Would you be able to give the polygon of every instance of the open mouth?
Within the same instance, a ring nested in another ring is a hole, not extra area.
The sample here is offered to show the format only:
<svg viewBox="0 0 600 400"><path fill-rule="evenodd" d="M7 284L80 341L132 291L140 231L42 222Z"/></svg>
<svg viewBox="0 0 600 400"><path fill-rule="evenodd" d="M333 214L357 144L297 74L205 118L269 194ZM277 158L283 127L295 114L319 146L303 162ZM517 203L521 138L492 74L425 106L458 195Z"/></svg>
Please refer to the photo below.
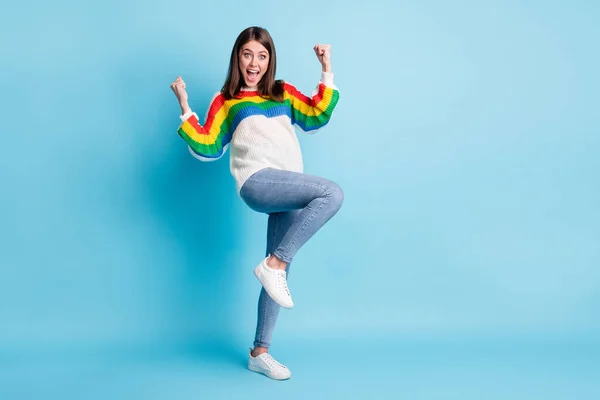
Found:
<svg viewBox="0 0 600 400"><path fill-rule="evenodd" d="M248 79L250 82L254 82L257 80L259 73L259 71L255 69L248 69L246 70Z"/></svg>

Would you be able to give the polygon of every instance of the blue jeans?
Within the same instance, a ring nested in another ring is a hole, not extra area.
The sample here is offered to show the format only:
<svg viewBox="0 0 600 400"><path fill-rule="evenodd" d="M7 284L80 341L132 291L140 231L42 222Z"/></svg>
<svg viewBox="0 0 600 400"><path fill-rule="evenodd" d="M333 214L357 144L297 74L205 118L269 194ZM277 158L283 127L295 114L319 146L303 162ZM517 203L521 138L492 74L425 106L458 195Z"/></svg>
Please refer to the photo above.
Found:
<svg viewBox="0 0 600 400"><path fill-rule="evenodd" d="M265 168L252 175L241 188L240 197L252 209L258 212L269 214L268 223L266 256L272 254L288 264L286 270L289 276L290 265L297 251L327 222L337 213L343 202L343 190L335 183L323 178L300 173L269 168ZM254 346L269 347L279 312L280 306L271 299L263 288L260 294L258 305L258 318Z"/></svg>

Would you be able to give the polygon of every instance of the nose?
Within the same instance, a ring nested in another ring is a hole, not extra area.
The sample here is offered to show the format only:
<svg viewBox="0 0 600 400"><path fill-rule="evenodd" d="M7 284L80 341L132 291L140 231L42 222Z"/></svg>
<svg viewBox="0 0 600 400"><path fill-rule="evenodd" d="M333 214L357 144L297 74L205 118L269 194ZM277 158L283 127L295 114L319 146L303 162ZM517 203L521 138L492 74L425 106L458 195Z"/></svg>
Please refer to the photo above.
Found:
<svg viewBox="0 0 600 400"><path fill-rule="evenodd" d="M250 64L250 66L255 66L257 65L256 61L256 57L253 56L251 59Z"/></svg>

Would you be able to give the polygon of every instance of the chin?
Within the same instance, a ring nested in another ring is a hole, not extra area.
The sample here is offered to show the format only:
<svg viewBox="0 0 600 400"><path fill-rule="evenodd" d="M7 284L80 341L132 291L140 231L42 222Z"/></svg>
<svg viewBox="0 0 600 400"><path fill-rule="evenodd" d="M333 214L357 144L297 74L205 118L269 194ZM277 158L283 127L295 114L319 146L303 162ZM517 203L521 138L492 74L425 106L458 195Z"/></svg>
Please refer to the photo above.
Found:
<svg viewBox="0 0 600 400"><path fill-rule="evenodd" d="M262 82L262 79L258 80L256 83L252 83L248 81L245 78L244 80L246 87L250 87L257 86Z"/></svg>

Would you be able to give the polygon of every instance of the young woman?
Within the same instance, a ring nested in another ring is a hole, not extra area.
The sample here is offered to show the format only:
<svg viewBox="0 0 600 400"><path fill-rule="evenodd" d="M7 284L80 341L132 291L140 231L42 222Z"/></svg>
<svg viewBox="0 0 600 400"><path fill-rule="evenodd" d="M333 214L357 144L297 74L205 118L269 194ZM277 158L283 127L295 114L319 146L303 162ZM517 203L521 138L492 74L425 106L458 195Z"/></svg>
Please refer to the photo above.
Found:
<svg viewBox="0 0 600 400"><path fill-rule="evenodd" d="M293 302L287 284L287 272L296 253L319 229L337 213L343 203L343 193L340 187L332 181L303 173L303 158L294 126L308 133L314 133L328 123L339 97L339 93L333 82L331 67L330 45L315 45L314 50L322 67L321 79L311 98L306 96L289 83L275 79L276 67L276 53L272 38L264 28L250 27L240 33L232 49L228 74L222 90L214 96L207 113L204 125L200 125L197 115L190 109L184 81L179 77L170 85L182 107L181 124L178 133L185 140L192 155L203 161L216 161L230 148L230 169L235 181L238 194L251 209L268 215L267 243L266 256L253 271L262 285L258 306L258 318L254 346L249 355L248 368L274 379L288 379L291 375L289 369L272 358L268 351L280 307L293 308Z"/></svg>

